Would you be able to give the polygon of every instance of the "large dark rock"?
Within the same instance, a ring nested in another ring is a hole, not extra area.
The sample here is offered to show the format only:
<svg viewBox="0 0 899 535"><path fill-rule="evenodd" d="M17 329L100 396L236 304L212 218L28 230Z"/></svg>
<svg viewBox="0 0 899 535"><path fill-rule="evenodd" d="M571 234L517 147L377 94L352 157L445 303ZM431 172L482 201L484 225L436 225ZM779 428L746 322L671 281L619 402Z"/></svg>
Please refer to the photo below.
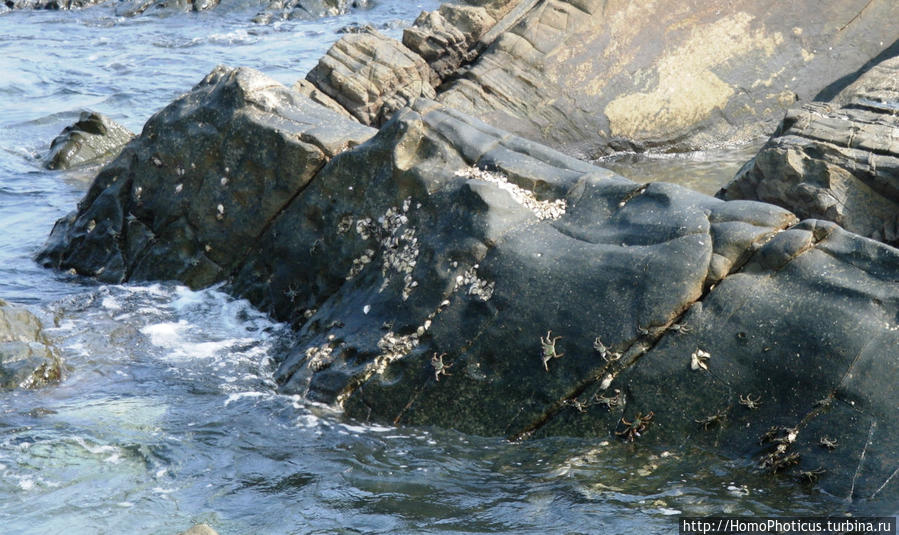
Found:
<svg viewBox="0 0 899 535"><path fill-rule="evenodd" d="M248 71L217 71L187 96L155 118L131 147L140 147L102 171L77 215L57 225L44 258L82 260L85 274L111 250L128 251L119 238L85 238L85 224L102 214L116 216L115 205L146 227L189 214L190 201L158 167L172 166L181 148L154 127L165 116L180 116L178 132L201 132L211 120L175 111L217 105L219 126L247 163L210 202L204 190L191 188L201 208L188 232L155 231L150 254L120 254L124 277L174 276L191 284L228 279L228 289L297 327L296 346L284 357L276 374L283 390L343 408L349 416L372 421L452 427L474 433L523 438L549 435L620 436L673 447L705 446L730 455L749 455L765 468L798 476L827 463L828 472L816 476L823 488L854 498L896 499L896 399L889 386L899 367L894 354L899 342L899 251L817 220L798 223L793 213L766 203L719 200L668 184L637 184L423 99L398 112L372 139L310 167L308 157L279 170L308 169L308 178L272 214L241 212L234 206L280 161L260 157L272 143L240 145L242 139L269 138L282 122L248 122L224 112L228 103L242 111L245 99L220 99L231 77L257 79ZM199 278L184 268L188 252L214 238L215 276ZM196 158L195 176L217 177L233 153L223 151ZM267 110L298 97L285 89L270 88ZM328 114L336 128L357 128L364 139L371 131ZM625 424L652 412L655 420L628 433ZM833 452L817 445L822 437L838 443ZM132 181L125 193L112 176ZM215 217L215 202L225 205L222 218ZM326 113L307 102L307 113ZM768 442L758 440L774 425Z"/></svg>
<svg viewBox="0 0 899 535"><path fill-rule="evenodd" d="M45 167L49 169L65 169L87 165L96 165L105 163L116 156L124 145L133 138L134 134L122 126L103 115L97 112L83 111L77 122L65 128L51 143L50 151L44 162Z"/></svg>
<svg viewBox="0 0 899 535"><path fill-rule="evenodd" d="M110 282L138 279L178 279L192 286L204 286L225 278L272 220L309 181L330 157L368 138L374 131L325 109L254 70L218 67L190 92L150 118L139 137L130 143L115 160L102 169L76 211L58 222L38 260L45 265L74 271Z"/></svg>
<svg viewBox="0 0 899 535"><path fill-rule="evenodd" d="M761 150L717 196L727 199L756 199L786 207L802 217L832 220L853 232L899 246L899 142L897 138L899 102L899 57L893 57L874 66L829 102L806 103L790 110L774 135Z"/></svg>
<svg viewBox="0 0 899 535"><path fill-rule="evenodd" d="M53 346L44 335L40 320L24 308L15 307L0 299L0 389L25 388L35 388L59 381L62 375L62 362Z"/></svg>
<svg viewBox="0 0 899 535"><path fill-rule="evenodd" d="M5 0L4 3L7 8L12 9L61 10L78 9L88 7L106 2L108 0Z"/></svg>

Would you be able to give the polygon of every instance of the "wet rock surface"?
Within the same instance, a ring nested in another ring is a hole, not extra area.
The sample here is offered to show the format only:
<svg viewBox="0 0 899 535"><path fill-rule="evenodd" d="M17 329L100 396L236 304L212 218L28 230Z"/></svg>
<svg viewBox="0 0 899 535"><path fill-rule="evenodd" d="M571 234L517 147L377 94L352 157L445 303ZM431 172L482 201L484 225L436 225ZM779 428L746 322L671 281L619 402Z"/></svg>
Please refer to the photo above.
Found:
<svg viewBox="0 0 899 535"><path fill-rule="evenodd" d="M24 308L11 305L0 299L0 388L4 389L41 387L59 381L62 375L62 363L54 348L44 334L40 320Z"/></svg>
<svg viewBox="0 0 899 535"><path fill-rule="evenodd" d="M331 156L370 137L373 131L328 110L251 69L231 69L220 66L191 91L149 119L140 136L100 172L76 212L59 221L38 261L46 265L95 276L104 281L176 279L198 288L224 279L271 221L309 181Z"/></svg>
<svg viewBox="0 0 899 535"><path fill-rule="evenodd" d="M100 173L77 213L58 223L41 258L48 264L89 275L113 273L115 280L174 278L195 286L226 280L229 290L297 327L297 342L275 373L283 390L342 407L349 417L386 423L448 426L468 432L520 439L551 435L614 437L640 443L707 448L752 459L766 470L817 481L825 490L854 499L897 497L896 398L891 391L899 342L899 251L815 219L798 223L794 214L773 205L747 201L723 201L665 183L640 185L422 98L400 111L377 132L340 117L249 70L217 69L193 91L150 120L140 137Z"/></svg>
<svg viewBox="0 0 899 535"><path fill-rule="evenodd" d="M895 134L899 125L899 88L896 81L899 76L899 57L893 57L876 65L842 91L830 102L812 102L790 109L777 131L761 150L717 196L727 199L756 199L788 208L800 216L832 220L850 231L896 246L899 242L899 146Z"/></svg>
<svg viewBox="0 0 899 535"><path fill-rule="evenodd" d="M87 165L96 165L105 163L116 156L124 145L134 137L133 133L100 113L85 111L80 114L79 120L66 128L52 141L49 153L45 161L44 166L49 169L65 169Z"/></svg>

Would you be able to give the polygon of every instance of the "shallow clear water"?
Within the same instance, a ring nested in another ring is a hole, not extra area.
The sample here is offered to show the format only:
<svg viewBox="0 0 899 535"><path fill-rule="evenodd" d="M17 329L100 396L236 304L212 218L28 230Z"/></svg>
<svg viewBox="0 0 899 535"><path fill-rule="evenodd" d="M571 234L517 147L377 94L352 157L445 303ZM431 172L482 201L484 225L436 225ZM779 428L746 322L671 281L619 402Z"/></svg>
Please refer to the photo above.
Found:
<svg viewBox="0 0 899 535"><path fill-rule="evenodd" d="M271 378L272 362L291 335L247 305L213 289L196 292L171 284L106 286L40 268L31 261L57 219L76 205L92 172L48 172L39 167L50 140L84 108L102 111L136 131L151 114L194 85L218 63L252 66L288 85L304 75L348 23L372 23L397 37L403 24L437 1L381 0L373 8L337 18L258 25L249 22L257 7L231 8L204 13L119 19L106 7L79 12L23 12L0 14L0 230L0 298L29 306L46 324L68 367L62 384L34 391L0 392L0 533L90 533L174 534L202 521L226 534L348 533L673 533L678 514L802 514L843 512L845 505L830 497L760 474L750 465L695 452L686 459L604 438L543 440L516 444L436 429L359 426L331 412L277 392ZM670 162L617 160L615 169L640 181L669 176ZM703 176L688 157L681 159L675 175ZM716 155L696 155L693 162L718 161ZM718 178L700 178L706 188L723 174L715 163Z"/></svg>

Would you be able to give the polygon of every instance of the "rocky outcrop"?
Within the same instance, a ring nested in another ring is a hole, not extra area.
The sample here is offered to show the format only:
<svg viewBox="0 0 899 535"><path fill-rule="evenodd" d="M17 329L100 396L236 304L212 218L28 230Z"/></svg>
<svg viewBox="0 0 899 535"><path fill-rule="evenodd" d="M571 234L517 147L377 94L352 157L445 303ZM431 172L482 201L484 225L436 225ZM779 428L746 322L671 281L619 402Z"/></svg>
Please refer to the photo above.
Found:
<svg viewBox="0 0 899 535"><path fill-rule="evenodd" d="M328 157L293 156L294 164L268 174L281 160L261 156L303 121L296 109L337 122L338 117L249 71L219 69L186 96L158 114L125 153L102 171L76 214L58 223L42 259L87 274L110 270L109 251L118 251L118 279L170 277L195 285L227 279L229 290L297 327L296 343L275 372L282 390L341 407L353 418L401 424L450 426L467 432L521 438L552 435L606 436L674 447L698 446L750 457L768 470L817 479L824 489L853 498L895 499L899 494L895 401L891 379L899 371L892 350L899 345L899 251L814 219L798 223L793 213L769 204L720 200L665 183L638 184L501 130L424 98L398 113L366 142ZM257 183L302 168L302 185L258 217L239 209L242 199L255 199ZM197 156L225 145L240 148L192 158L197 167L176 183L183 134L210 131ZM153 229L153 240L139 248L101 228L101 215ZM203 243L210 243L215 276L197 277L186 267ZM234 158L246 162L223 189L215 181ZM190 231L168 232L162 222L191 220ZM323 133L356 127L361 141L373 132L347 121ZM264 93L268 120L246 121L242 114L256 115ZM186 111L215 108L218 122ZM214 195L194 186L208 175ZM266 90L250 90L239 80L257 80ZM221 99L226 90L245 96Z"/></svg>
<svg viewBox="0 0 899 535"><path fill-rule="evenodd" d="M67 169L80 166L103 164L115 157L124 145L133 138L134 134L122 126L97 112L83 111L77 122L65 128L51 143L50 150L43 165L49 169Z"/></svg>
<svg viewBox="0 0 899 535"><path fill-rule="evenodd" d="M272 0L265 9L254 17L253 21L259 23L266 23L276 20L311 19L329 16L336 16L346 13L352 8L363 8L369 4L369 0Z"/></svg>
<svg viewBox="0 0 899 535"><path fill-rule="evenodd" d="M107 0L5 0L4 3L7 8L12 9L59 10L64 10L85 8L105 2Z"/></svg>
<svg viewBox="0 0 899 535"><path fill-rule="evenodd" d="M327 110L255 71L218 67L190 92L149 119L140 136L124 148L121 154L100 172L80 205L82 209L59 221L38 261L50 266L72 270L111 282L138 279L177 279L197 288L224 279L276 216L332 156L367 139L374 131Z"/></svg>
<svg viewBox="0 0 899 535"><path fill-rule="evenodd" d="M437 78L425 61L398 42L369 27L358 33L352 33L344 36L329 49L327 53L307 75L307 80L336 101L353 116L366 125L380 125L396 111L421 96L435 97L433 85Z"/></svg>
<svg viewBox="0 0 899 535"><path fill-rule="evenodd" d="M809 100L838 78L850 75L899 37L897 27L880 23L899 17L899 5L888 0L818 1L783 2L769 5L748 0L642 4L596 0L501 0L444 5L437 11L423 14L404 34L403 44L370 37L356 45L347 37L338 42L319 67L327 73L337 70L336 80L326 81L319 72L308 79L366 124L380 125L398 106L419 96L432 97L416 55L430 65L438 101L516 134L547 144L573 156L592 159L617 151L685 151L747 140L772 133L783 112L798 100ZM394 73L382 57L403 58Z"/></svg>
<svg viewBox="0 0 899 535"><path fill-rule="evenodd" d="M899 124L899 88L896 83L899 72L899 57L894 57L876 65L843 91L831 102L811 102L791 109L774 135L761 150L717 196L727 199L756 199L788 208L801 217L831 220L856 233L899 246L899 141L895 138Z"/></svg>
<svg viewBox="0 0 899 535"><path fill-rule="evenodd" d="M59 381L62 375L62 363L54 348L44 335L40 320L24 308L15 307L0 299L0 389L25 388L35 388Z"/></svg>

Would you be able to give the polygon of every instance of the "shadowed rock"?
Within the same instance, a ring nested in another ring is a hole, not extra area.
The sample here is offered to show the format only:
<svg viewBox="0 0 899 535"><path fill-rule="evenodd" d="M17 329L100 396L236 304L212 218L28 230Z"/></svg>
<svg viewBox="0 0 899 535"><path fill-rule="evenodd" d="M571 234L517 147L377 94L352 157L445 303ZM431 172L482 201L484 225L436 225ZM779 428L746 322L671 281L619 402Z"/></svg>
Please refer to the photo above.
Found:
<svg viewBox="0 0 899 535"><path fill-rule="evenodd" d="M191 91L149 119L141 134L101 171L80 204L81 209L56 223L47 246L38 258L42 264L97 277L105 281L177 279L197 288L224 279L273 218L304 187L326 161L339 152L368 138L374 131L339 116L253 70L218 67Z"/></svg>
<svg viewBox="0 0 899 535"><path fill-rule="evenodd" d="M786 207L800 216L828 219L853 232L895 245L899 244L899 142L894 134L899 127L899 85L899 56L877 64L828 103L818 102L806 103L789 111L775 134L761 150L717 196L727 199L756 199Z"/></svg>
<svg viewBox="0 0 899 535"><path fill-rule="evenodd" d="M22 308L12 306L0 299L0 389L10 389L19 387L26 388L35 388L59 381L62 375L62 363L51 343L45 337L40 321L33 314Z"/></svg>
<svg viewBox="0 0 899 535"><path fill-rule="evenodd" d="M247 144L238 159L259 162L228 175L233 182L212 200L226 206L222 216L191 217L193 234L155 231L151 254L121 254L123 276L179 278L191 284L228 279L228 289L297 327L296 346L283 357L275 375L283 390L343 408L351 418L401 424L450 426L467 432L516 438L552 435L616 437L673 447L699 445L730 455L748 455L765 468L799 476L828 461L828 472L817 476L822 488L856 499L893 499L898 495L895 397L888 388L898 369L893 348L899 346L899 251L813 219L798 224L794 214L769 204L720 200L665 183L637 184L422 98L396 114L375 136L326 160L306 158L280 171L308 169L309 176L271 215L234 212L245 186L251 191L275 162L261 156L272 144ZM91 273L109 250L130 251L114 239L85 239L85 224L100 214L130 213L145 226L191 213L171 180L180 132L200 131L209 120L176 110L218 108L217 130L229 132L229 143L269 136L289 121L241 122L242 113L227 114L225 103L254 115L263 97L221 99L230 79L263 79L250 71L217 71L190 93L152 119L133 146L142 148L104 168L77 214L58 224L42 257L64 267L77 258L82 273ZM186 270L182 252L196 249L211 236L218 271L202 280ZM196 176L219 177L231 150L197 159ZM265 110L284 110L278 99L300 106L295 93L270 85ZM841 445L832 451L815 445L824 434ZM358 128L360 141L373 132L347 120L338 129ZM201 212L209 209L208 195L193 187ZM112 175L132 180L125 196ZM307 102L306 113L335 115ZM161 117L177 117L184 122L162 123Z"/></svg>
<svg viewBox="0 0 899 535"><path fill-rule="evenodd" d="M50 151L44 164L47 169L64 169L86 165L95 165L105 163L115 157L124 145L134 137L133 133L100 113L83 111L77 122L65 128L51 143Z"/></svg>

